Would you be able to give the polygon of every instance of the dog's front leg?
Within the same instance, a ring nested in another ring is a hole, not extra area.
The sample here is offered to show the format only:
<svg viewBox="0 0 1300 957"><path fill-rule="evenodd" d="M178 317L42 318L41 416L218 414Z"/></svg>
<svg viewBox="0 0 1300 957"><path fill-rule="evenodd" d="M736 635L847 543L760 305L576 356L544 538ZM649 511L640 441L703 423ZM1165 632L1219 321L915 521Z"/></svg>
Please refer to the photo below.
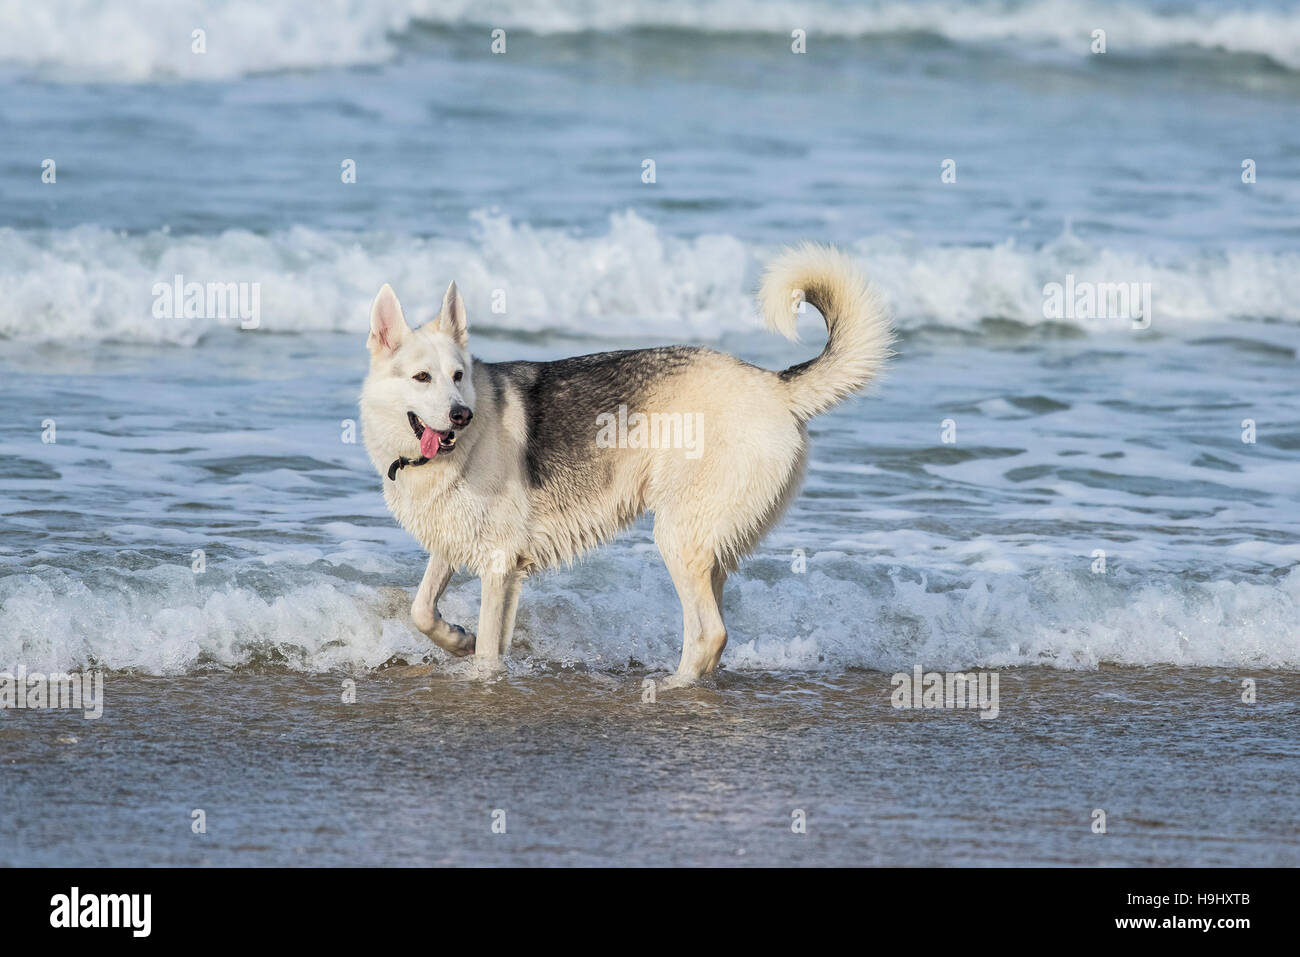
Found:
<svg viewBox="0 0 1300 957"><path fill-rule="evenodd" d="M524 577L523 573L513 572L508 575L505 585L502 632L500 643L500 650L503 657L510 653L519 597Z"/></svg>
<svg viewBox="0 0 1300 957"><path fill-rule="evenodd" d="M506 572L486 572L481 576L482 592L478 636L475 651L476 658L483 660L498 658L508 652L514 625L515 614L522 577L518 572L513 570Z"/></svg>
<svg viewBox="0 0 1300 957"><path fill-rule="evenodd" d="M413 621L417 627L440 647L458 657L474 653L476 645L475 637L459 626L448 624L439 614L437 604L452 574L452 566L437 556L430 555L423 578L411 609Z"/></svg>

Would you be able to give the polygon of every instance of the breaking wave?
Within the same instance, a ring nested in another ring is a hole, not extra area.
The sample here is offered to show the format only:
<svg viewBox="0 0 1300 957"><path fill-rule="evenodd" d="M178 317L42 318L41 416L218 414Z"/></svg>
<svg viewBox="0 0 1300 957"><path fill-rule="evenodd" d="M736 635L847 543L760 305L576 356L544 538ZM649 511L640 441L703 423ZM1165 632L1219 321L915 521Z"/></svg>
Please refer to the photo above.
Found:
<svg viewBox="0 0 1300 957"><path fill-rule="evenodd" d="M449 278L457 279L478 327L525 333L548 331L607 338L646 336L705 339L759 328L752 297L761 267L778 249L723 234L676 238L631 211L613 216L604 235L580 236L479 213L470 240L332 232L297 227L264 236L234 229L217 235L124 234L92 225L60 230L0 230L0 338L45 342L75 335L81 340L192 344L222 324L217 320L153 317L155 283L254 283L260 290L260 329L271 332L364 331L369 302L382 283L391 282L415 321L429 318ZM1044 323L1044 286L1072 274L1078 283L1150 282L1154 326L1168 328L1204 320L1245 319L1300 321L1300 299L1294 295L1294 277L1300 273L1300 252L1245 249L1186 254L1175 259L1090 245L1068 232L1036 249L1010 241L994 246L926 246L878 236L846 245L877 284L903 327L934 326L975 330L984 319L1006 319L1029 325ZM1108 328L1103 322L1063 319L1085 330Z"/></svg>
<svg viewBox="0 0 1300 957"><path fill-rule="evenodd" d="M1292 8L1218 11L1201 7L1059 0L1008 0L845 3L821 0L793 5L777 0L631 0L612 5L579 0L237 0L209 3L191 0L138 0L132 3L50 0L37 4L0 0L0 61L38 69L45 79L144 82L157 80L224 79L273 70L326 68L387 62L422 31L461 28L502 28L542 35L658 29L707 34L768 34L786 37L797 27L814 36L841 37L935 36L953 44L1009 43L1033 50L1047 48L1086 55L1092 30L1105 28L1110 50L1127 56L1183 48L1264 57L1288 69L1300 70L1300 15ZM194 29L206 30L206 53L197 56L190 49Z"/></svg>
<svg viewBox="0 0 1300 957"><path fill-rule="evenodd" d="M833 671L854 667L893 671L921 663L943 669L1039 665L1085 671L1103 664L1300 669L1300 568L1272 581L1190 580L1178 576L1118 582L1111 577L1047 567L1028 573L991 573L950 581L834 553L810 556L807 573L796 576L782 558L755 558L728 582L725 604L731 636L723 665L736 670ZM269 666L307 672L369 670L394 660L415 663L431 658L439 670L464 669L413 630L407 610L414 591L346 581L347 569L279 571L257 584L195 575L185 566L75 574L48 567L0 579L0 667L51 671L95 667L168 675L210 669ZM520 611L513 668L525 669L555 664L600 670L674 670L680 653L680 613L667 573L653 550L615 550L598 554L571 571L543 576L527 583ZM472 627L477 615L477 585L457 580L441 602L445 618ZM399 569L402 578L418 576L418 561Z"/></svg>

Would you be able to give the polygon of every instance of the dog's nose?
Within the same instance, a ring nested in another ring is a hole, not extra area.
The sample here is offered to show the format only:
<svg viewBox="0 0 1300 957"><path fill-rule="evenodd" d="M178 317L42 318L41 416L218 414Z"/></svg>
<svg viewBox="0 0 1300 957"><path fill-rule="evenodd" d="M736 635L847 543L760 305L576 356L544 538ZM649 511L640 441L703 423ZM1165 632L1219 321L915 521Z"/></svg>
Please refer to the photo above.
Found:
<svg viewBox="0 0 1300 957"><path fill-rule="evenodd" d="M458 428L463 428L469 423L472 418L473 413L469 408L462 405L457 405L452 407L449 413L450 422Z"/></svg>

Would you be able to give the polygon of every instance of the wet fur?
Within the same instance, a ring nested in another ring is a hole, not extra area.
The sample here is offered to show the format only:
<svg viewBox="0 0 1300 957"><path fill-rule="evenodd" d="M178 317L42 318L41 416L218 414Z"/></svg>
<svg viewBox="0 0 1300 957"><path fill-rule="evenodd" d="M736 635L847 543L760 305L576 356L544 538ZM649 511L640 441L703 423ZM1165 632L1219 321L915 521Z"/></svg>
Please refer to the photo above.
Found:
<svg viewBox="0 0 1300 957"><path fill-rule="evenodd" d="M759 297L771 325L793 337L797 290L824 314L830 334L822 355L778 374L708 348L683 346L601 353L548 362L477 363L468 354L464 309L453 283L436 322L411 332L387 286L372 309L371 370L362 393L362 427L368 453L382 477L395 457L418 453L418 441L405 424L406 402L433 428L443 428L441 400L454 394L472 406L474 420L457 435L456 449L383 482L386 502L397 519L431 555L411 612L416 625L447 651L494 660L509 649L521 581L532 571L564 565L619 531L647 510L655 514L654 537L682 600L684 641L678 677L689 682L716 667L727 638L720 607L723 580L784 512L801 484L808 454L806 420L860 389L874 376L889 353L889 322L862 276L847 259L832 249L808 245L788 252L771 264ZM700 458L690 458L684 449L597 447L597 417L622 405L632 412L704 416ZM484 579L478 638L440 619L436 605L454 567L466 567ZM401 380L414 368L428 365L444 371L464 365L466 381L453 388L436 376L425 392Z"/></svg>

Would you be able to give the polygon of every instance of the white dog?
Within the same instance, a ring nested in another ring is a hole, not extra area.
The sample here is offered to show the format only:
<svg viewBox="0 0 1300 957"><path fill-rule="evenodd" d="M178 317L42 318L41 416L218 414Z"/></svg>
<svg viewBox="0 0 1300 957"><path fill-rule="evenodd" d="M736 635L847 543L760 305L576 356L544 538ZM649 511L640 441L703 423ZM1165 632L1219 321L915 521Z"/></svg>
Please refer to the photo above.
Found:
<svg viewBox="0 0 1300 957"><path fill-rule="evenodd" d="M381 476L388 508L431 555L411 611L416 626L449 653L494 659L508 652L522 579L530 572L566 563L621 530L646 510L654 511L654 537L682 602L684 638L678 677L689 682L716 668L728 637L721 612L723 581L785 510L801 484L809 445L804 423L867 385L890 354L891 326L873 291L848 258L831 248L805 244L772 262L761 285L760 305L770 325L791 339L804 299L823 314L830 338L820 356L776 373L707 348L682 346L602 353L548 362L479 363L469 355L466 307L452 282L436 320L412 331L390 286L383 286L372 305L368 343L371 359L360 402L365 446ZM436 605L455 567L464 566L482 578L482 595L477 637L441 619Z"/></svg>

